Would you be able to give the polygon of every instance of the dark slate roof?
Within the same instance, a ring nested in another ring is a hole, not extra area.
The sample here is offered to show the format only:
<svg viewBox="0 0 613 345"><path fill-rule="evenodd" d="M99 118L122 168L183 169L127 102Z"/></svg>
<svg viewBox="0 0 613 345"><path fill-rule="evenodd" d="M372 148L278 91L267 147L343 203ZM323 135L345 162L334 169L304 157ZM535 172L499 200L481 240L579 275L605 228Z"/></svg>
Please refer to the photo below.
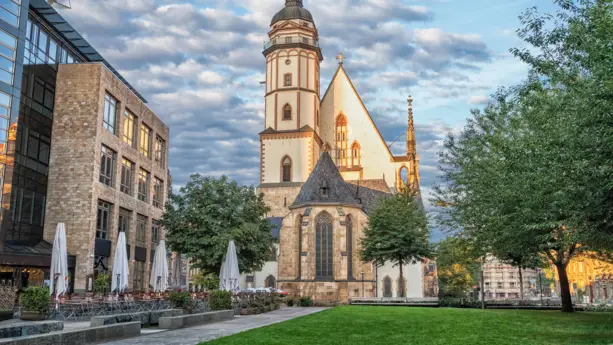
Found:
<svg viewBox="0 0 613 345"><path fill-rule="evenodd" d="M328 152L322 152L319 160L306 182L302 187L299 194L290 208L296 208L308 205L319 204L337 204L341 205L361 207L361 205L355 196L355 193L344 180ZM327 190L327 196L322 192L323 187Z"/></svg>
<svg viewBox="0 0 613 345"><path fill-rule="evenodd" d="M302 0L286 0L285 7L274 16L271 22L271 26L280 21L285 20L296 19L300 19L314 23L313 17L310 12L303 7Z"/></svg>
<svg viewBox="0 0 613 345"><path fill-rule="evenodd" d="M385 198L389 198L393 195L385 180L381 179L376 179L374 180L365 180L347 181L346 183L358 200L363 206L364 212L369 215L370 213L376 205L379 199Z"/></svg>
<svg viewBox="0 0 613 345"><path fill-rule="evenodd" d="M259 133L260 135L265 134L276 134L285 133L306 132L315 132L315 130L311 127L308 125L306 125L297 130L276 130L271 127L269 127L263 131Z"/></svg>
<svg viewBox="0 0 613 345"><path fill-rule="evenodd" d="M272 235L276 240L280 239L280 230L282 226L283 217L267 217L268 221L272 224Z"/></svg>

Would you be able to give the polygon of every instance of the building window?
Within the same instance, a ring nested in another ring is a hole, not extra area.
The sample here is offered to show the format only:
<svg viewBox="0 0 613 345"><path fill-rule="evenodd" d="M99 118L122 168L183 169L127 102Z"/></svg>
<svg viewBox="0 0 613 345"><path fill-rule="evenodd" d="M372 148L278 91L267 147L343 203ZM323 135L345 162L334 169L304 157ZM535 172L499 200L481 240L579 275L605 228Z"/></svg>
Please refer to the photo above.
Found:
<svg viewBox="0 0 613 345"><path fill-rule="evenodd" d="M285 43L292 43L292 37L285 37Z"/></svg>
<svg viewBox="0 0 613 345"><path fill-rule="evenodd" d="M152 136L152 130L148 126L143 123L142 123L140 131L140 151L144 156L149 158L150 156L150 152Z"/></svg>
<svg viewBox="0 0 613 345"><path fill-rule="evenodd" d="M265 288L275 288L276 286L276 280L274 276L270 275L265 279Z"/></svg>
<svg viewBox="0 0 613 345"><path fill-rule="evenodd" d="M133 291L143 291L144 289L145 266L145 262L137 261L136 260L134 267L134 268Z"/></svg>
<svg viewBox="0 0 613 345"><path fill-rule="evenodd" d="M337 166L344 167L348 166L348 162L347 153L348 146L347 119L344 114L339 114L336 120L336 130L335 134L336 152L336 162Z"/></svg>
<svg viewBox="0 0 613 345"><path fill-rule="evenodd" d="M19 0L10 1L12 0L2 0L0 3L0 19L1 19L15 27L19 27L20 4Z"/></svg>
<svg viewBox="0 0 613 345"><path fill-rule="evenodd" d="M291 176L292 168L292 164L291 160L289 156L285 156L283 160L282 161L282 182L291 182L292 178Z"/></svg>
<svg viewBox="0 0 613 345"><path fill-rule="evenodd" d="M164 168L165 166L165 162L166 142L161 137L157 136L156 137L155 144L154 157L156 164L160 167Z"/></svg>
<svg viewBox="0 0 613 345"><path fill-rule="evenodd" d="M152 246L152 250L155 247L157 247L157 244L159 244L160 238L160 230L161 226L156 220L152 221L151 234L151 241L155 246Z"/></svg>
<svg viewBox="0 0 613 345"><path fill-rule="evenodd" d="M503 282L497 282L497 287L498 289L502 289L503 287Z"/></svg>
<svg viewBox="0 0 613 345"><path fill-rule="evenodd" d="M127 244L129 243L130 225L131 224L132 212L126 209L120 208L119 212L118 225L118 233L123 232L125 233L126 243Z"/></svg>
<svg viewBox="0 0 613 345"><path fill-rule="evenodd" d="M1 30L0 31L0 80L8 84L13 85L13 80L15 55L17 41L15 37Z"/></svg>
<svg viewBox="0 0 613 345"><path fill-rule="evenodd" d="M145 170L141 168L139 171L138 192L138 199L145 202L148 202L149 185L150 181L150 173Z"/></svg>
<svg viewBox="0 0 613 345"><path fill-rule="evenodd" d="M130 111L126 110L125 115L123 126L123 141L131 147L136 148L136 128L137 118Z"/></svg>
<svg viewBox="0 0 613 345"><path fill-rule="evenodd" d="M288 73L284 75L284 86L292 86L292 74L290 73Z"/></svg>
<svg viewBox="0 0 613 345"><path fill-rule="evenodd" d="M162 208L163 206L163 194L164 182L160 179L156 177L154 179L153 204L154 207Z"/></svg>
<svg viewBox="0 0 613 345"><path fill-rule="evenodd" d="M113 186L113 177L115 168L116 154L113 150L103 145L101 147L100 170L100 174L99 181L104 184L108 186Z"/></svg>
<svg viewBox="0 0 613 345"><path fill-rule="evenodd" d="M351 149L351 165L354 166L360 166L361 164L360 159L360 146L358 142L356 141L353 142Z"/></svg>
<svg viewBox="0 0 613 345"><path fill-rule="evenodd" d="M390 298L392 297L392 279L388 276L386 276L383 280L383 297Z"/></svg>
<svg viewBox="0 0 613 345"><path fill-rule="evenodd" d="M105 96L104 114L103 119L103 127L112 133L116 135L116 129L117 107L117 100L111 96L107 93Z"/></svg>
<svg viewBox="0 0 613 345"><path fill-rule="evenodd" d="M98 203L98 207L96 229L96 238L103 239L108 239L109 226L111 218L111 214L112 204L99 200Z"/></svg>
<svg viewBox="0 0 613 345"><path fill-rule="evenodd" d="M346 240L347 262L347 279L350 280L354 279L353 274L353 225L352 218L349 214L346 218Z"/></svg>
<svg viewBox="0 0 613 345"><path fill-rule="evenodd" d="M324 211L319 214L316 219L316 278L321 279L333 279L333 239L332 216L328 213Z"/></svg>
<svg viewBox="0 0 613 345"><path fill-rule="evenodd" d="M122 157L121 178L121 183L120 188L121 192L126 193L124 194L132 195L132 189L134 174L134 170L135 164L132 162Z"/></svg>
<svg viewBox="0 0 613 345"><path fill-rule="evenodd" d="M139 247L145 248L146 246L146 237L147 221L147 217L139 214L137 216L137 222L135 238L135 245Z"/></svg>
<svg viewBox="0 0 613 345"><path fill-rule="evenodd" d="M283 120L291 120L292 118L292 109L290 105L288 104L286 104L283 109Z"/></svg>
<svg viewBox="0 0 613 345"><path fill-rule="evenodd" d="M93 268L94 272L94 276L97 277L100 275L107 275L108 273L108 257L98 256L94 256L94 266ZM109 286L107 286L108 289L110 286L110 282L109 281Z"/></svg>

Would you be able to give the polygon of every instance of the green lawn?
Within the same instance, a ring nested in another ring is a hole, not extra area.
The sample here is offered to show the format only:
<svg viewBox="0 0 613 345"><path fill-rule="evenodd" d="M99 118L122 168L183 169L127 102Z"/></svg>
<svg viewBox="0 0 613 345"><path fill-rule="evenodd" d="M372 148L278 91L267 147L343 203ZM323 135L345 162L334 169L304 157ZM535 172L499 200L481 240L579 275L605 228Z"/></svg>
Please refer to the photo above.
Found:
<svg viewBox="0 0 613 345"><path fill-rule="evenodd" d="M582 313L566 314L555 311L477 310L467 309L445 309L386 307L362 307L344 306L277 324L209 342L206 345L272 345L276 344L291 345L325 345L348 344L381 345L409 344L422 345L519 345L600 344L613 345L613 313Z"/></svg>

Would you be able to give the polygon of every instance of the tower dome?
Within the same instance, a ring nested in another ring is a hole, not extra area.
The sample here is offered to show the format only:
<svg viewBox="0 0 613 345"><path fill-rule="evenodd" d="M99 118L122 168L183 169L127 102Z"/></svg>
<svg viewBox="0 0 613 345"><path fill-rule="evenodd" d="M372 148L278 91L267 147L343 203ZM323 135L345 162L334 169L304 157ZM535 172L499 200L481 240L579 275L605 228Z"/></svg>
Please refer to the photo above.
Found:
<svg viewBox="0 0 613 345"><path fill-rule="evenodd" d="M274 16L272 20L270 25L272 26L276 23L283 20L300 19L314 23L313 17L309 11L303 7L303 0L286 0L285 7Z"/></svg>

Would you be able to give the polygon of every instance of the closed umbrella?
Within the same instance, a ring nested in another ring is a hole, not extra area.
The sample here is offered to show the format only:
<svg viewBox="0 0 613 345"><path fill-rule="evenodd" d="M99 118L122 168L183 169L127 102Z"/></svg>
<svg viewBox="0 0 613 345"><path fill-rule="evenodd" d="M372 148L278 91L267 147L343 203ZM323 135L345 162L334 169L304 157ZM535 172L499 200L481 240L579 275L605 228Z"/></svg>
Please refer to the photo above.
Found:
<svg viewBox="0 0 613 345"><path fill-rule="evenodd" d="M238 264L238 260L235 246L234 241L230 241L228 247L226 255L220 273L220 289L223 290L233 292L238 292L240 289L239 285L240 275Z"/></svg>
<svg viewBox="0 0 613 345"><path fill-rule="evenodd" d="M161 240L156 251L151 271L150 284L153 288L154 292L162 292L168 289L168 264L166 256L167 256L165 244L165 240Z"/></svg>
<svg viewBox="0 0 613 345"><path fill-rule="evenodd" d="M128 277L129 273L127 252L126 245L126 238L124 232L120 232L119 235L116 248L115 253L112 271L113 274L112 279L112 291L119 293L123 292L128 286Z"/></svg>
<svg viewBox="0 0 613 345"><path fill-rule="evenodd" d="M64 223L58 223L56 229L52 252L50 272L50 275L52 282L50 289L50 294L53 295L58 296L66 292L68 288L68 273L67 258L66 235Z"/></svg>

